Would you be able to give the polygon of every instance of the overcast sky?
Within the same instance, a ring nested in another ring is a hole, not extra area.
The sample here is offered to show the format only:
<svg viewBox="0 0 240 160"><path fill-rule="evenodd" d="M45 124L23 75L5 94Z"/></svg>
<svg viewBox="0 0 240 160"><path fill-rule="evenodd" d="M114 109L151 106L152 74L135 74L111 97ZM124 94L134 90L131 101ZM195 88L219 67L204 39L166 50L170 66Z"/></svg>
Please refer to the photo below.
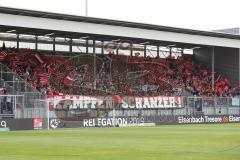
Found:
<svg viewBox="0 0 240 160"><path fill-rule="evenodd" d="M238 27L240 26L240 0L88 0L89 6L89 16L92 17L108 18L109 19L122 20L147 23L184 28L204 30L211 30L227 28ZM78 15L85 15L85 0L0 0L0 5L9 7L45 11Z"/></svg>

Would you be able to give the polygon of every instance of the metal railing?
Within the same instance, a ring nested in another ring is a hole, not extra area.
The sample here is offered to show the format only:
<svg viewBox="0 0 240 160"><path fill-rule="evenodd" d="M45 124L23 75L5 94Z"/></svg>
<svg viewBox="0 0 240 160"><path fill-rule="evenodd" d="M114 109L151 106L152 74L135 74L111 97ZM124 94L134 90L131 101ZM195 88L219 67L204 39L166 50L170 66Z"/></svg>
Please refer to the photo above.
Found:
<svg viewBox="0 0 240 160"><path fill-rule="evenodd" d="M18 115L18 110L24 108L24 96L22 95L0 95L0 115L1 119L3 117L9 117L16 118L17 113Z"/></svg>
<svg viewBox="0 0 240 160"><path fill-rule="evenodd" d="M0 79L2 82L4 87L12 94L16 94L16 92L20 94L24 93L25 92L37 92L36 90L31 84L21 77L16 73L14 72L9 68L5 65L1 63L0 64Z"/></svg>
<svg viewBox="0 0 240 160"><path fill-rule="evenodd" d="M6 114L4 115L10 114L15 115L12 117L19 118L56 118L81 119L84 117L102 117L106 114L109 116L123 117L146 116L167 116L190 115L240 115L240 97L184 97L182 107L178 108L141 108L143 109L136 108L126 109L115 105L112 99L109 99L99 103L99 100L91 104L90 104L88 99L88 107L81 107L79 102L75 103L71 100L52 101L47 99L46 96L38 92L26 92L22 95L0 95L1 108L1 115ZM9 109L9 104L7 104L7 97L11 97L11 101L12 109L13 110ZM51 107L51 105L55 105L55 107ZM82 104L86 104L84 101Z"/></svg>
<svg viewBox="0 0 240 160"><path fill-rule="evenodd" d="M0 101L2 105L0 106L1 110L0 118L1 117L6 117L10 115L13 115L11 116L18 119L25 118L47 118L47 113L48 111L46 102L46 98L41 95L40 93L36 92L26 92L22 95L0 95ZM11 106L8 106L7 99L7 98L11 97Z"/></svg>

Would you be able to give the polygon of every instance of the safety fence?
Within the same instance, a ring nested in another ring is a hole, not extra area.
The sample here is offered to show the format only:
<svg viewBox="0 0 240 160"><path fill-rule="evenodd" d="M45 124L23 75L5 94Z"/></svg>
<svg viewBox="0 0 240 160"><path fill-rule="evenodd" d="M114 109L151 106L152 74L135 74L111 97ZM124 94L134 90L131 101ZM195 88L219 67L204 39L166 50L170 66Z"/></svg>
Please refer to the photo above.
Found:
<svg viewBox="0 0 240 160"><path fill-rule="evenodd" d="M25 92L24 94L20 95L0 95L0 118L4 118L9 117L17 119L24 118L32 118L41 117L45 118L48 116L46 115L48 108L47 110L46 100L45 96L44 96L39 92Z"/></svg>
<svg viewBox="0 0 240 160"><path fill-rule="evenodd" d="M1 63L0 64L0 87L3 88L7 91L7 95L8 94L16 95L14 94L20 95L25 93L26 92L36 92L36 89L25 79L21 78L21 76L14 72L9 68Z"/></svg>
<svg viewBox="0 0 240 160"><path fill-rule="evenodd" d="M64 98L60 99L47 99L45 95L39 92L27 92L22 95L0 95L0 106L1 110L0 119L0 128L10 128L10 130L37 129L62 128L89 127L113 127L144 126L166 124L185 124L208 123L240 123L240 114L239 97L182 97L181 100L177 97L156 97L158 98L146 97L142 98L142 104L139 103L141 98L124 98L124 103L116 104L114 100L109 97L96 97L92 98L86 97L78 98L78 101L72 97L69 99Z"/></svg>
<svg viewBox="0 0 240 160"><path fill-rule="evenodd" d="M98 98L90 99L92 100L86 99L74 100L66 99L62 100L56 99L47 99L45 95L39 92L26 92L22 95L0 95L0 100L1 116L6 115L4 116L11 115L15 118L54 118L77 119L81 119L85 117L110 117L117 116L115 117L154 116L165 116L188 115L219 115L240 114L239 97L182 97L181 105L172 104L175 106L167 105L167 103L171 104L171 96L167 102L162 100L164 105L160 105L160 101L149 101L148 104L150 106L146 106L145 101L143 101L143 106L139 106L137 100L131 99L131 102L125 101L126 103L116 104L113 99L109 98L102 99Z"/></svg>
<svg viewBox="0 0 240 160"><path fill-rule="evenodd" d="M239 97L186 97L186 109L188 110L188 114L186 115L190 115L198 113L202 113L206 115L226 114L239 114L240 112L240 106L239 108L240 101Z"/></svg>
<svg viewBox="0 0 240 160"><path fill-rule="evenodd" d="M11 118L17 118L14 116L18 114L18 110L21 108L23 108L24 104L24 96L22 95L0 95L0 118L4 117Z"/></svg>

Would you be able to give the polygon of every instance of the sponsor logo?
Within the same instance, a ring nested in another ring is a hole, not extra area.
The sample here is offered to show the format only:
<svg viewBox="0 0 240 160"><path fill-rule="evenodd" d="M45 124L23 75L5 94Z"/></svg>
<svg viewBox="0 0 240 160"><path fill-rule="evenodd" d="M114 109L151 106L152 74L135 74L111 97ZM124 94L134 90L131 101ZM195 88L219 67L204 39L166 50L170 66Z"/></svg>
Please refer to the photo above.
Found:
<svg viewBox="0 0 240 160"><path fill-rule="evenodd" d="M223 121L222 117L220 116L205 116L205 123L222 123Z"/></svg>
<svg viewBox="0 0 240 160"><path fill-rule="evenodd" d="M228 116L224 116L223 119L224 124L225 123L229 123L229 119Z"/></svg>
<svg viewBox="0 0 240 160"><path fill-rule="evenodd" d="M220 116L202 116L198 117L192 116L187 117L183 116L179 116L181 117L178 117L178 123L181 124L189 124L204 123L219 123L223 122L223 118Z"/></svg>
<svg viewBox="0 0 240 160"><path fill-rule="evenodd" d="M55 119L51 119L50 123L50 127L53 129L55 129L59 127L60 121L61 120Z"/></svg>
<svg viewBox="0 0 240 160"><path fill-rule="evenodd" d="M227 115L223 115L225 116L199 116L201 117L193 116L181 116L177 117L177 120L179 124L186 124L203 123L229 123L240 122L240 116L229 115L229 116Z"/></svg>
<svg viewBox="0 0 240 160"><path fill-rule="evenodd" d="M104 118L88 119L84 119L83 122L83 126L86 127L92 127L99 126L103 127L112 126L127 126L131 124L133 125L134 124L139 124L144 123L144 119L142 116L141 118L137 117L132 117L130 118Z"/></svg>
<svg viewBox="0 0 240 160"><path fill-rule="evenodd" d="M205 121L203 116L199 117L186 117L180 116L182 117L178 117L178 123L181 123L179 124L184 123L204 123Z"/></svg>
<svg viewBox="0 0 240 160"><path fill-rule="evenodd" d="M240 116L229 116L229 122L240 122Z"/></svg>
<svg viewBox="0 0 240 160"><path fill-rule="evenodd" d="M7 122L5 121L1 121L0 124L0 128L7 128Z"/></svg>
<svg viewBox="0 0 240 160"><path fill-rule="evenodd" d="M34 130L35 129L42 129L43 123L43 119L41 118L35 118L33 121Z"/></svg>

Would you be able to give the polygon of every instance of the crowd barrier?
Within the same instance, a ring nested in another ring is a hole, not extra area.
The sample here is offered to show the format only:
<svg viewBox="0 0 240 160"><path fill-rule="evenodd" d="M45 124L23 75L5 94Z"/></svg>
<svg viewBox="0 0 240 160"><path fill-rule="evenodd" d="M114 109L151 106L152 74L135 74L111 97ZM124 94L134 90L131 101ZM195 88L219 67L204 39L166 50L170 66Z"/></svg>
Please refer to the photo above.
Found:
<svg viewBox="0 0 240 160"><path fill-rule="evenodd" d="M60 98L52 99L46 98L41 92L27 92L22 95L0 95L0 104L1 112L0 117L2 128L8 123L7 127L11 130L26 129L42 129L68 127L109 127L113 126L117 127L138 126L169 124L184 124L207 123L236 123L240 122L240 114L239 97L166 97L162 96L152 97L123 97L124 103L116 104L113 98L109 97L91 97L91 98L84 96L83 97L77 96L75 98L72 96L64 96Z"/></svg>
<svg viewBox="0 0 240 160"><path fill-rule="evenodd" d="M67 128L90 127L121 127L148 126L165 125L188 124L217 124L236 123L240 123L240 114L238 115L203 115L181 116L151 116L129 117L107 117L89 118L85 118L81 120L68 120L56 118L47 119L45 118L39 118L17 119L0 119L0 129L6 129L11 131L18 130L35 130L48 129Z"/></svg>

